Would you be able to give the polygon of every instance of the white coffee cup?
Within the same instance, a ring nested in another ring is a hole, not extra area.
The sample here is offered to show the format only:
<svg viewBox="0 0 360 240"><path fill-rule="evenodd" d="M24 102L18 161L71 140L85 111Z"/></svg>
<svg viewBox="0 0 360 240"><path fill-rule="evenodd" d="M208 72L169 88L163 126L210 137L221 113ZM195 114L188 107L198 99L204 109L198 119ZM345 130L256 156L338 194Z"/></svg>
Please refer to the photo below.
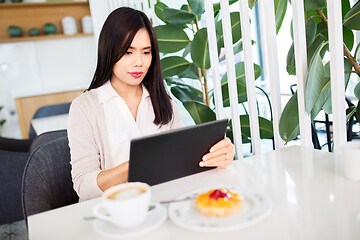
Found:
<svg viewBox="0 0 360 240"><path fill-rule="evenodd" d="M346 178L353 180L360 180L360 142L358 141L355 141L351 142L346 142L342 147L342 159L344 174Z"/></svg>
<svg viewBox="0 0 360 240"><path fill-rule="evenodd" d="M98 218L109 222L119 227L124 228L130 228L136 226L140 224L145 220L147 216L150 203L151 193L150 186L145 183L135 182L126 183L114 186L105 191L102 197L102 201L93 208L93 214Z"/></svg>

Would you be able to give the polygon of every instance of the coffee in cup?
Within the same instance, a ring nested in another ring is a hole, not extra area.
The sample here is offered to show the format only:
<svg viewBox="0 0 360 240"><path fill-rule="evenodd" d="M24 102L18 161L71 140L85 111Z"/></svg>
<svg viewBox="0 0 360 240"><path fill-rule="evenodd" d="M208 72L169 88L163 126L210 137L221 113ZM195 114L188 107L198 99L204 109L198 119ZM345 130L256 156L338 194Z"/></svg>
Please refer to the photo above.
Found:
<svg viewBox="0 0 360 240"><path fill-rule="evenodd" d="M151 195L150 186L145 183L135 182L130 183L126 183L114 186L105 191L102 197L102 202L96 205L93 210L94 215L98 218L109 222L119 227L128 228L136 226L142 223L146 218L148 214L148 210L150 202Z"/></svg>

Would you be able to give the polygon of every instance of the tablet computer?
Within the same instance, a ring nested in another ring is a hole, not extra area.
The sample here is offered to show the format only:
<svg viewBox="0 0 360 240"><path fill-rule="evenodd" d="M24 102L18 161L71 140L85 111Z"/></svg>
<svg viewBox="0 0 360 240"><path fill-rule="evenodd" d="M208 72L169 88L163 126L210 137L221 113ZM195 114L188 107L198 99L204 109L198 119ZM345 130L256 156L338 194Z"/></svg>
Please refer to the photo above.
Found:
<svg viewBox="0 0 360 240"><path fill-rule="evenodd" d="M150 185L154 185L193 174L211 169L214 167L200 167L199 163L204 155L209 152L210 147L224 138L228 124L228 119L222 119L182 128L166 132L139 138L133 139L130 144L130 153L129 166L128 181L133 182L137 181L146 183Z"/></svg>

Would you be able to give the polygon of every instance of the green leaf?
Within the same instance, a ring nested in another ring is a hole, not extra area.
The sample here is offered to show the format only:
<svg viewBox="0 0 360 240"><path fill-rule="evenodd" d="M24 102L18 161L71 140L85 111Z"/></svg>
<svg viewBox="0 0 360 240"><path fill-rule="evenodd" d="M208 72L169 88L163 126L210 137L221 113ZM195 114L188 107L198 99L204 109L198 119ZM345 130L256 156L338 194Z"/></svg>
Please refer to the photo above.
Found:
<svg viewBox="0 0 360 240"><path fill-rule="evenodd" d="M282 24L284 17L286 13L287 7L287 0L274 0L275 15L276 25L276 33L278 33Z"/></svg>
<svg viewBox="0 0 360 240"><path fill-rule="evenodd" d="M189 11L188 7L190 7L186 4L183 4L180 8L180 9L188 12Z"/></svg>
<svg viewBox="0 0 360 240"><path fill-rule="evenodd" d="M354 90L354 94L359 100L360 98L360 82L358 82L355 87Z"/></svg>
<svg viewBox="0 0 360 240"><path fill-rule="evenodd" d="M161 61L161 65L164 79L166 77L170 77L176 75L177 75L184 71L188 68L190 64L188 61L181 57L177 56L170 56L172 57L167 57L162 59Z"/></svg>
<svg viewBox="0 0 360 240"><path fill-rule="evenodd" d="M313 18L309 18L306 23L306 45L309 46L313 43L314 40L316 35L317 27L316 23Z"/></svg>
<svg viewBox="0 0 360 240"><path fill-rule="evenodd" d="M353 115L354 115L356 111L356 107L355 106L351 106L347 109L346 110L346 122L348 122Z"/></svg>
<svg viewBox="0 0 360 240"><path fill-rule="evenodd" d="M226 136L232 141L230 142L234 142L233 134L232 121L230 118L229 124L229 128L231 128L226 131ZM250 143L251 141L251 139L246 135L242 132L241 131L242 141L243 145L245 143Z"/></svg>
<svg viewBox="0 0 360 240"><path fill-rule="evenodd" d="M319 47L322 43L326 41L326 39L322 34L318 34L315 38L315 39L309 47L308 45L307 52L307 61L308 65L310 64L311 60ZM326 47L322 48L321 53L320 51L321 58L323 58L325 54L328 49L328 46L324 46Z"/></svg>
<svg viewBox="0 0 360 240"><path fill-rule="evenodd" d="M305 90L305 98L306 111L310 114L313 107L314 107L315 103L321 92L322 87L325 85L324 72L324 68L321 57L320 52L325 45L326 44L322 44L318 49L312 60L310 64L310 68L308 72Z"/></svg>
<svg viewBox="0 0 360 240"><path fill-rule="evenodd" d="M194 101L202 103L203 101L202 96L202 92L190 86L181 85L179 86L172 86L171 88L171 92L176 98L182 102L187 101Z"/></svg>
<svg viewBox="0 0 360 240"><path fill-rule="evenodd" d="M325 8L327 7L327 3L326 0L304 0L304 7L305 11L309 11L314 10Z"/></svg>
<svg viewBox="0 0 360 240"><path fill-rule="evenodd" d="M342 16L344 21L346 14L350 11L351 7L350 2L349 0L342 0Z"/></svg>
<svg viewBox="0 0 360 240"><path fill-rule="evenodd" d="M273 136L273 127L272 122L264 118L259 116L258 118L259 122L259 126L260 138L263 139L271 139ZM240 116L241 130L242 134L243 134L249 138L251 138L250 127L249 119L249 115L242 115Z"/></svg>
<svg viewBox="0 0 360 240"><path fill-rule="evenodd" d="M191 51L190 51L193 62L196 66L201 68L202 69L206 69L210 68L210 62L209 49L207 37L207 32L206 28L201 28L195 35L191 45Z"/></svg>
<svg viewBox="0 0 360 240"><path fill-rule="evenodd" d="M352 31L353 30L351 30L344 26L343 29L343 40L346 46L349 50L350 51L352 50L354 43L354 35Z"/></svg>
<svg viewBox="0 0 360 240"><path fill-rule="evenodd" d="M286 64L286 69L289 75L296 75L295 57L294 46L294 42L293 42L288 52L286 61L287 65Z"/></svg>
<svg viewBox="0 0 360 240"><path fill-rule="evenodd" d="M216 116L214 112L206 105L202 103L200 103L196 101L187 101L183 102L183 104L186 109L189 113L192 118L196 124L199 124L205 122L216 120Z"/></svg>
<svg viewBox="0 0 360 240"><path fill-rule="evenodd" d="M161 2L157 2L154 7L154 10L157 17L164 22L166 23L168 22L164 19L163 14L165 8L168 8L168 6Z"/></svg>
<svg viewBox="0 0 360 240"><path fill-rule="evenodd" d="M238 95L238 99L239 103L241 103L247 101L246 90L246 82L245 75L244 62L240 62L240 63L235 64L236 76L237 89ZM221 80L221 84L223 100L224 107L230 106L229 93L228 84L227 73L225 73L222 78ZM262 70L259 65L255 64L254 65L254 71L255 79L259 78L261 76Z"/></svg>
<svg viewBox="0 0 360 240"><path fill-rule="evenodd" d="M293 140L300 134L299 123L298 109L297 92L290 98L290 99L287 103L281 115L279 123L279 132L282 139L287 143L292 140Z"/></svg>
<svg viewBox="0 0 360 240"><path fill-rule="evenodd" d="M328 62L325 66L325 70L324 77L326 82L324 87L319 97L317 105L321 105L321 106L326 114L332 114L331 92L330 79L330 62ZM352 68L351 64L347 58L344 58L344 68L345 90L347 86L348 85L351 73ZM313 119L315 118L317 114L316 114ZM324 101L325 99L325 102L321 102Z"/></svg>
<svg viewBox="0 0 360 240"><path fill-rule="evenodd" d="M185 57L190 53L191 47L192 42L189 42L187 46L186 46L182 55L184 57Z"/></svg>
<svg viewBox="0 0 360 240"><path fill-rule="evenodd" d="M230 15L231 23L231 27L233 44L234 44L240 40L242 36L241 33L240 19L240 15L239 12L231 12ZM219 21L215 23L216 31L219 33L220 37L221 40L219 41L223 42L223 35L222 20Z"/></svg>
<svg viewBox="0 0 360 240"><path fill-rule="evenodd" d="M197 79L198 81L199 77L198 72L198 67L197 67L192 63L191 63L188 69L185 71L177 75L179 76L177 77L184 78Z"/></svg>
<svg viewBox="0 0 360 240"><path fill-rule="evenodd" d="M163 18L171 24L178 25L182 25L187 24L191 22L195 19L195 15L186 11L175 9L169 8L165 8L163 12Z"/></svg>
<svg viewBox="0 0 360 240"><path fill-rule="evenodd" d="M193 12L198 15L202 15L205 11L204 6L204 1L202 0L187 0L188 3L192 11Z"/></svg>
<svg viewBox="0 0 360 240"><path fill-rule="evenodd" d="M358 1L345 16L343 25L347 27L348 28L355 30L360 30L360 2Z"/></svg>
<svg viewBox="0 0 360 240"><path fill-rule="evenodd" d="M254 9L253 8L256 4L258 0L248 0L248 5L250 9Z"/></svg>
<svg viewBox="0 0 360 240"><path fill-rule="evenodd" d="M243 43L241 39L235 46L233 49L234 55L242 51L243 49ZM220 61L218 62L221 62L225 60L226 58L226 56L224 56L218 60ZM253 46L256 42L252 40L252 44Z"/></svg>
<svg viewBox="0 0 360 240"><path fill-rule="evenodd" d="M187 35L184 31L184 30L179 27L175 25L159 25L154 28L156 33L159 46L159 51L163 53L173 53L185 48L190 41Z"/></svg>

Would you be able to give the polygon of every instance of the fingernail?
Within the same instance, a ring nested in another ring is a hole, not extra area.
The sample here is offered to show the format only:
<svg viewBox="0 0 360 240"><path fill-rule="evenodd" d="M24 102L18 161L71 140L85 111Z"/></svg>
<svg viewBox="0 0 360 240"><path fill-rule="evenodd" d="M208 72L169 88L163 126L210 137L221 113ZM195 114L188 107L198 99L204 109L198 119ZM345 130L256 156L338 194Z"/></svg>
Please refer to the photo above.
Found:
<svg viewBox="0 0 360 240"><path fill-rule="evenodd" d="M210 153L215 151L215 148L211 148L209 151Z"/></svg>
<svg viewBox="0 0 360 240"><path fill-rule="evenodd" d="M199 166L202 167L204 166L203 162L199 162Z"/></svg>
<svg viewBox="0 0 360 240"><path fill-rule="evenodd" d="M208 157L204 156L202 158L203 161L207 160L207 158Z"/></svg>

